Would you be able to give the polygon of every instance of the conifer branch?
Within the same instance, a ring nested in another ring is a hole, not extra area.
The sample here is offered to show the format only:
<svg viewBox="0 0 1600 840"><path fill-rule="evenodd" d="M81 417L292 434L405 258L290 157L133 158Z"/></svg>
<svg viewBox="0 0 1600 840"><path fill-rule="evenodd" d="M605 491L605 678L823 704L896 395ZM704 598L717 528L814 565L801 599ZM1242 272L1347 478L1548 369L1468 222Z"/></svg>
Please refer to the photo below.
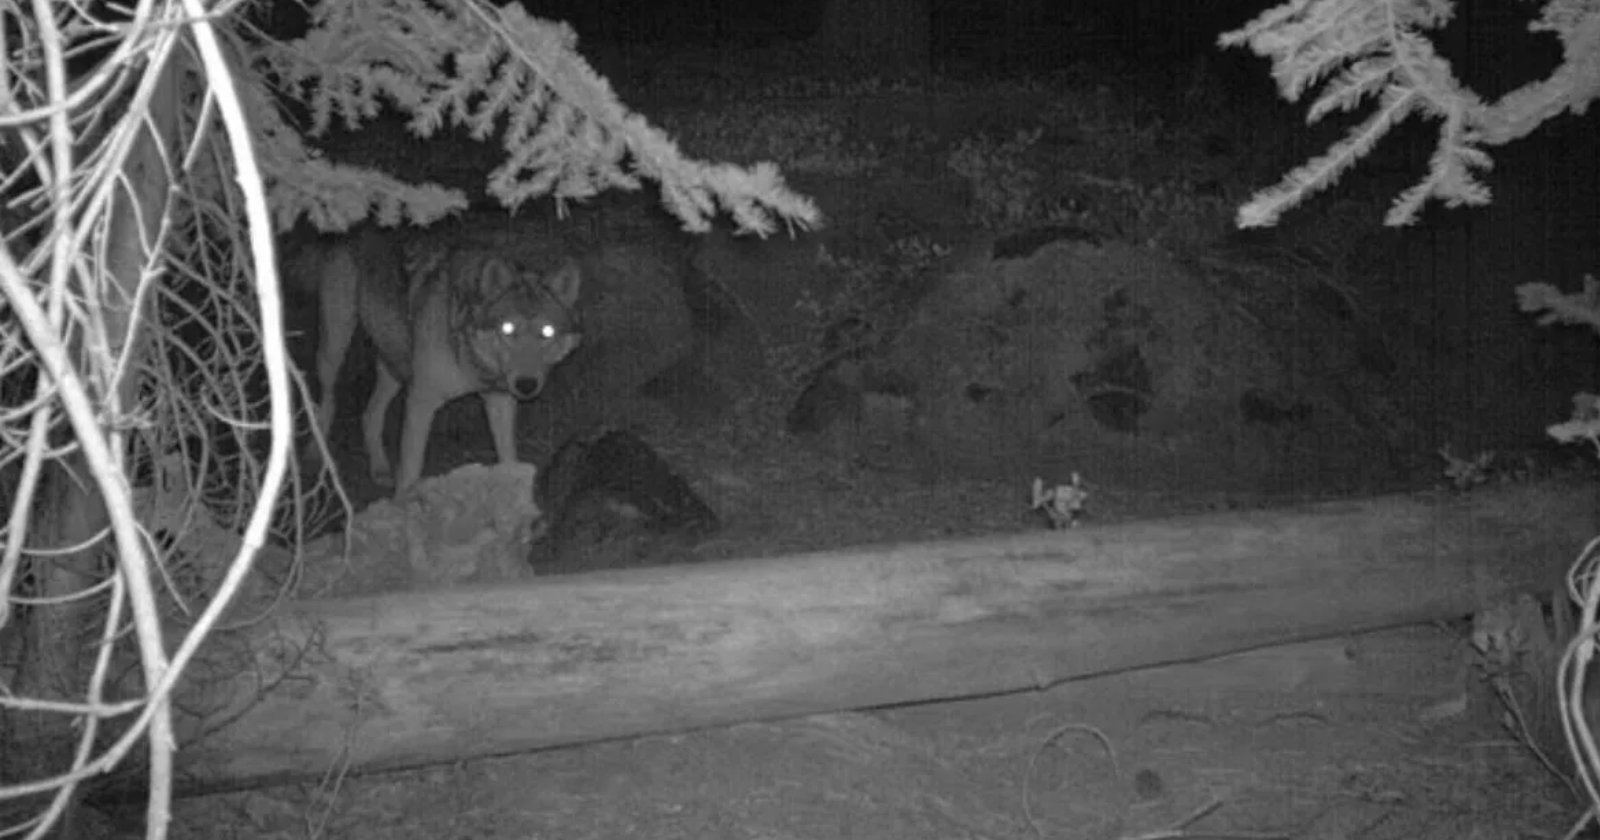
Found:
<svg viewBox="0 0 1600 840"><path fill-rule="evenodd" d="M1278 184L1259 193L1237 213L1240 227L1272 226L1284 212L1334 181L1404 118L1419 112L1443 122L1427 176L1397 197L1385 220L1389 225L1412 223L1428 199L1440 199L1448 206L1487 204L1492 194L1476 175L1493 167L1484 145L1500 145L1525 135L1542 122L1569 109L1579 114L1600 91L1600 3L1595 0L1550 0L1532 31L1554 33L1563 43L1564 63L1550 76L1487 104L1456 80L1447 61L1437 54L1423 32L1447 24L1455 10L1450 0L1290 0L1218 40L1222 47L1245 46L1272 60L1274 78L1284 99L1294 101L1315 87L1321 91L1307 112L1311 124L1333 112L1353 110L1373 97L1378 100L1376 112L1325 153L1292 171Z"/></svg>
<svg viewBox="0 0 1600 840"><path fill-rule="evenodd" d="M743 233L771 234L779 220L792 227L808 228L821 223L820 213L808 199L789 190L773 164L743 168L688 159L666 134L626 108L609 85L576 51L577 36L564 24L535 19L514 5L496 9L478 0L439 4L421 0L345 0L316 6L311 32L298 41L268 46L260 56L265 73L308 104L313 136L337 122L352 129L375 117L386 102L409 115L408 129L425 139L446 126L462 126L477 140L498 136L506 157L487 177L487 191L512 209L533 197L552 196L559 202L587 199L610 189L638 190L646 179L660 183L663 205L691 231L704 232L719 209L727 211ZM320 226L344 227L374 212L383 221L425 221L465 205L458 193L436 187L406 185L373 171L333 166L303 148L285 132L267 130L264 138L285 141L278 155L265 156L284 165L271 168L282 223L304 213Z"/></svg>

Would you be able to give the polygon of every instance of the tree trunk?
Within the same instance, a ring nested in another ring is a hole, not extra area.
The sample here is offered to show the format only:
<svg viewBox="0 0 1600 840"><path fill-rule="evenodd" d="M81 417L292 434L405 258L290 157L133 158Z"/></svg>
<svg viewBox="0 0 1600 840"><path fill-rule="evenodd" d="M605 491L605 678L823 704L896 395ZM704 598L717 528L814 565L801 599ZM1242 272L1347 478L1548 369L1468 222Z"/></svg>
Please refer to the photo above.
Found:
<svg viewBox="0 0 1600 840"><path fill-rule="evenodd" d="M929 0L827 0L817 38L818 45L833 57L839 70L851 73L878 73L886 75L921 74L929 70L931 27Z"/></svg>
<svg viewBox="0 0 1600 840"><path fill-rule="evenodd" d="M49 557L37 555L27 561L34 588L32 596L42 602L23 613L22 648L14 690L20 697L82 703L87 676L84 658L96 650L95 617L104 615L104 599L82 597L105 577L97 535L106 527L105 513L96 496L86 492L83 483L90 481L82 457L70 456L44 465L31 509L29 547L49 549L92 543L94 548ZM60 773L70 768L77 743L75 719L59 713L10 711L14 731L7 735L17 747L0 764L0 781L29 781Z"/></svg>
<svg viewBox="0 0 1600 840"><path fill-rule="evenodd" d="M1287 510L1221 514L915 545L887 546L790 557L555 577L491 588L404 593L297 605L256 629L254 669L231 667L236 682L211 689L206 738L187 728L178 754L189 783L204 789L315 777L346 761L355 770L393 768L613 738L841 710L1033 689L1064 680L1372 629L1463 616L1513 591L1551 591L1565 566L1594 531L1592 487L1524 486L1505 490L1340 502Z"/></svg>

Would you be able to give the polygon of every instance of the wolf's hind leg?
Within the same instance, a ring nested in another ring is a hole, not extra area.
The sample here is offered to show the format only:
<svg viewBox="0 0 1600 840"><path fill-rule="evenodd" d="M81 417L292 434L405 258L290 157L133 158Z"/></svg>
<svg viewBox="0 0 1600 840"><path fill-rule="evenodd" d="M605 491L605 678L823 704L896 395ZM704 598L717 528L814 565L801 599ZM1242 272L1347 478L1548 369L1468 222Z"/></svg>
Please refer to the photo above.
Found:
<svg viewBox="0 0 1600 840"><path fill-rule="evenodd" d="M337 410L336 394L340 370L358 324L357 266L348 251L340 250L325 257L322 274L317 280L321 285L317 290L319 307L319 338L317 352L317 371L320 388L320 399L317 415L318 427L325 440L330 435Z"/></svg>
<svg viewBox="0 0 1600 840"><path fill-rule="evenodd" d="M384 364L378 363L375 383L362 419L363 437L369 465L369 472L374 482L380 486L386 487L391 485L394 479L393 470L385 449L383 439L388 409L401 389L401 383Z"/></svg>

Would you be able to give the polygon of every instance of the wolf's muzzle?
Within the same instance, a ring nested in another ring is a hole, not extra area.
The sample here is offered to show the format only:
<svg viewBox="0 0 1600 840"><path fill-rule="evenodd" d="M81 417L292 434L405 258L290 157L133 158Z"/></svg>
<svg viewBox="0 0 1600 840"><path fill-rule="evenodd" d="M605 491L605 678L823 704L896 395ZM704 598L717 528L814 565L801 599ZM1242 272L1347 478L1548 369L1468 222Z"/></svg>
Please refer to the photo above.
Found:
<svg viewBox="0 0 1600 840"><path fill-rule="evenodd" d="M533 399L541 392L544 384L544 379L540 377L525 376L508 378L507 385L507 390L518 399L524 401Z"/></svg>

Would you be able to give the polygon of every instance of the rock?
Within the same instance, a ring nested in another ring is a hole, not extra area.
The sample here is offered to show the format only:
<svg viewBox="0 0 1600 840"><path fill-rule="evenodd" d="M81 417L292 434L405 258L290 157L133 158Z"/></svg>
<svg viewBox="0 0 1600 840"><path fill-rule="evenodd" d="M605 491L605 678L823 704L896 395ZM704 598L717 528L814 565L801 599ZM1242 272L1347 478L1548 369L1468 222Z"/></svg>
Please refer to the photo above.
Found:
<svg viewBox="0 0 1600 840"><path fill-rule="evenodd" d="M538 478L535 493L537 504L546 514L542 533L537 534L527 560L541 573L588 570L657 564L716 531L720 525L717 515L684 480L645 442L631 432L613 430L588 438L573 439L564 444Z"/></svg>

